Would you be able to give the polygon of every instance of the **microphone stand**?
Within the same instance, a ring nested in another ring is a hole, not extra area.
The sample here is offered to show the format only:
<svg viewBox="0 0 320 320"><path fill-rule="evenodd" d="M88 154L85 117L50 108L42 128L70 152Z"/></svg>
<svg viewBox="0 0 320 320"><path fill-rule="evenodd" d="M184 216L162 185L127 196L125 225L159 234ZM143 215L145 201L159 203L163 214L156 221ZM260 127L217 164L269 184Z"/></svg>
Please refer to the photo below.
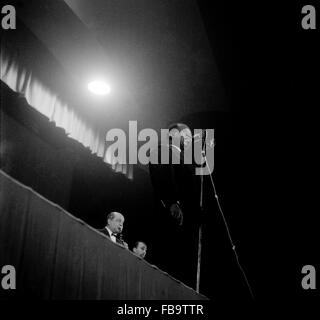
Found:
<svg viewBox="0 0 320 320"><path fill-rule="evenodd" d="M201 262L202 241L202 226L203 206L203 175L201 175L200 180L201 180L200 185L200 224L198 234L198 251L197 270L196 288L196 292L198 292L199 294L200 282Z"/></svg>
<svg viewBox="0 0 320 320"><path fill-rule="evenodd" d="M255 300L253 292L248 279L244 270L240 263L236 248L231 237L229 229L217 195L215 185L213 180L211 174L209 175L214 193L214 195L217 201L218 208L224 222L229 239L232 249L234 252L237 264L243 276L249 291L252 299ZM198 259L197 280L197 291L199 294L200 276L201 258L202 236L202 224L203 202L203 175L201 175L201 182L200 199L200 203L201 217L199 231L198 254ZM206 166L209 170L209 168L207 161L206 154L205 150L202 150L202 154L204 158ZM210 147L214 147L214 139L212 145L210 141Z"/></svg>
<svg viewBox="0 0 320 320"><path fill-rule="evenodd" d="M200 223L198 233L198 246L197 265L197 269L196 288L196 292L199 293L200 285L201 264L202 242L202 228L203 208L203 174L201 174L200 179ZM206 162L206 160L204 147L206 146L206 130L205 132L205 137L202 148L202 155L204 155L204 158Z"/></svg>

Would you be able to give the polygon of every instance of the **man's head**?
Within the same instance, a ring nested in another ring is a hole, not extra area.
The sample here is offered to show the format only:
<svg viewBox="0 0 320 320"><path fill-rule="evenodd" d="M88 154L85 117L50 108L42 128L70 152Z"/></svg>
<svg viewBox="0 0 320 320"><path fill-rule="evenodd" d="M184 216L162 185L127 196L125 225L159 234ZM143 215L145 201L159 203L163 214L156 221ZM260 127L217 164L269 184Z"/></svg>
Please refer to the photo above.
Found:
<svg viewBox="0 0 320 320"><path fill-rule="evenodd" d="M145 257L147 250L147 246L144 242L140 241L137 241L134 246L133 248L133 252L140 257L143 258Z"/></svg>
<svg viewBox="0 0 320 320"><path fill-rule="evenodd" d="M178 142L180 139L180 147L181 149L185 148L189 148L192 142L192 133L189 127L186 125L182 123L175 123L171 125L170 125L168 129L169 129L169 137L174 141L177 139Z"/></svg>
<svg viewBox="0 0 320 320"><path fill-rule="evenodd" d="M107 215L107 226L113 233L117 233L118 234L122 232L123 228L124 221L124 217L121 213L117 212L112 212Z"/></svg>

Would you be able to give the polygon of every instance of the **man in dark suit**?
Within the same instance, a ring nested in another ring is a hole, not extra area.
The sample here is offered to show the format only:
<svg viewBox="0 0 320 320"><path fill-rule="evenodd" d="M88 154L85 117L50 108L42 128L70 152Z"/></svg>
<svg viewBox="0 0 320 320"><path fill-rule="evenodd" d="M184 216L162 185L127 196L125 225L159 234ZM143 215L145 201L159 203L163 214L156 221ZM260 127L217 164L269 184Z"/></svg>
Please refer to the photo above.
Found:
<svg viewBox="0 0 320 320"><path fill-rule="evenodd" d="M107 215L107 224L104 229L99 229L97 230L103 233L107 236L114 242L119 244L122 245L128 249L128 244L122 240L122 236L121 234L123 229L124 221L124 217L121 213L117 212L112 212Z"/></svg>
<svg viewBox="0 0 320 320"><path fill-rule="evenodd" d="M195 287L197 259L198 230L200 222L200 209L199 205L200 193L200 177L195 175L195 165L192 158L190 162L184 160L186 159L184 151L191 150L193 136L189 127L181 123L177 123L169 127L169 138L167 142L162 141L158 148L151 150L149 168L150 176L154 191L155 199L156 224L153 234L154 237L153 250L157 255L154 262L162 269L190 286ZM169 162L164 163L161 160L161 155L168 153ZM178 143L173 142L177 137ZM163 250L163 248L170 248L170 250Z"/></svg>

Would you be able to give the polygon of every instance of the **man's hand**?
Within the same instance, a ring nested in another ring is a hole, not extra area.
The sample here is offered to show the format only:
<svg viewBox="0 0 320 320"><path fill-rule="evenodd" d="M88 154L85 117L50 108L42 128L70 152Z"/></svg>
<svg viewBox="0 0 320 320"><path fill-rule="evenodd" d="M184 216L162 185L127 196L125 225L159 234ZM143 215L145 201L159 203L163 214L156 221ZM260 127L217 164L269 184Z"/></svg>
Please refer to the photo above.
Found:
<svg viewBox="0 0 320 320"><path fill-rule="evenodd" d="M177 220L179 225L181 226L183 223L183 213L178 204L176 203L175 203L171 205L170 208L171 215Z"/></svg>

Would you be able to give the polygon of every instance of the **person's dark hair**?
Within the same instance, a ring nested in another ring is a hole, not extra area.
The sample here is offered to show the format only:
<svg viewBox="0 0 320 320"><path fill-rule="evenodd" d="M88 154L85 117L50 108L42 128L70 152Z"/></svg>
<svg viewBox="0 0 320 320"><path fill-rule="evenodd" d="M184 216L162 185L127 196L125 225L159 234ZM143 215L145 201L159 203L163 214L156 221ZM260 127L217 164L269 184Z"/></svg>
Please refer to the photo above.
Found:
<svg viewBox="0 0 320 320"><path fill-rule="evenodd" d="M169 132L174 129L176 129L180 132L185 129L187 128L191 130L186 124L180 123L173 123L168 126Z"/></svg>
<svg viewBox="0 0 320 320"><path fill-rule="evenodd" d="M140 241L136 241L134 244L133 248L137 248L139 244L139 243L143 243L146 247L147 245L144 241L138 240Z"/></svg>

